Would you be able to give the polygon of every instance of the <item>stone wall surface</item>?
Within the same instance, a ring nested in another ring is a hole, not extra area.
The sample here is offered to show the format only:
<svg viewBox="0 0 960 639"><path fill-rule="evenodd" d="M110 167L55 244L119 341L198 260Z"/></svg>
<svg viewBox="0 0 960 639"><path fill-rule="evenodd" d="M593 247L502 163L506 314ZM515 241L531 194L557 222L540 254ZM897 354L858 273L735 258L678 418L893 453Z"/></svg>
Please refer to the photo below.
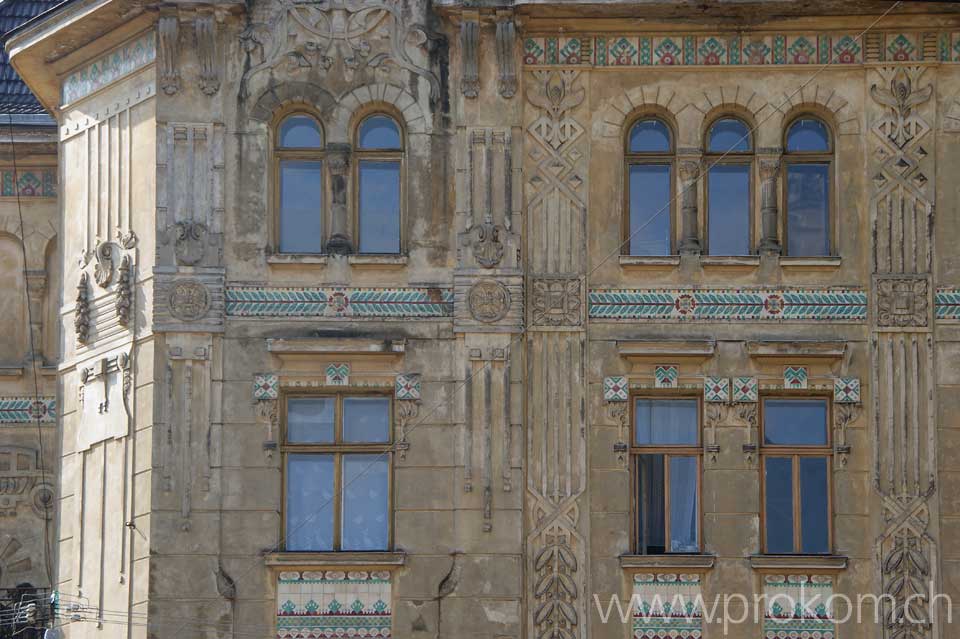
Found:
<svg viewBox="0 0 960 639"><path fill-rule="evenodd" d="M64 636L585 638L735 637L937 639L952 636L946 610L901 620L911 597L924 603L940 592L960 602L960 279L954 137L960 132L960 12L949 3L886 9L823 2L823 12L799 14L793 3L749 3L686 17L672 3L285 1L170 3L146 12L138 3L113 0L95 17L69 5L7 43L38 95L53 97L58 123L63 239L48 246L29 241L28 281L18 271L16 245L0 250L0 272L13 290L32 291L29 273L48 272L40 344L60 354L56 394L46 375L43 394L57 397L55 438L52 419L40 419L59 457L54 581L77 618L64 624ZM391 398L389 547L384 552L294 552L286 546L286 398L347 392ZM830 553L810 556L763 555L763 397L823 397L829 403ZM698 400L700 554L641 556L634 544L636 477L631 462L632 397L684 397ZM594 600L791 593L889 594L879 621L841 622L842 609L826 607L811 619L771 608L728 631L700 613L662 625L634 616L606 621ZM671 255L645 258L623 252L626 188L624 153L629 127L642 116L661 118L672 129ZM802 114L827 124L831 142L829 255L798 258L785 252L785 129ZM321 124L324 197L321 253L279 251L277 131L284 116L308 112ZM752 130L750 256L709 256L706 132L719 116L737 116ZM357 125L369 114L389 114L402 131L400 252L394 256L359 253ZM24 306L3 305L10 329L0 337L12 365L28 351ZM38 547L0 546L0 586L20 552L37 575ZM23 205L51 243L56 223L42 194ZM0 404L0 427L29 453L35 428L3 421L18 409ZM29 396L27 371L0 378L3 394ZM17 521L37 502L19 500Z"/></svg>

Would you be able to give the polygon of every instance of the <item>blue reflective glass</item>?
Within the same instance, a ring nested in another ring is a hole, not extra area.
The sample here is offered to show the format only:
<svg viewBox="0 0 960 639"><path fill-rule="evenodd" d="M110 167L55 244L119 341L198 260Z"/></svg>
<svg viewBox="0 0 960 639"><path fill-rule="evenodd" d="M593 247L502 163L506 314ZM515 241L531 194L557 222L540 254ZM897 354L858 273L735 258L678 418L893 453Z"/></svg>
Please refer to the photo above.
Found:
<svg viewBox="0 0 960 639"><path fill-rule="evenodd" d="M829 132L825 124L818 120L810 118L803 118L793 122L788 131L786 148L787 152L829 152Z"/></svg>
<svg viewBox="0 0 960 639"><path fill-rule="evenodd" d="M765 524L766 552L772 554L794 553L793 461L790 457L767 457L764 462Z"/></svg>
<svg viewBox="0 0 960 639"><path fill-rule="evenodd" d="M829 165L825 163L787 164L787 254L793 256L822 256L830 254L829 227Z"/></svg>
<svg viewBox="0 0 960 639"><path fill-rule="evenodd" d="M800 464L801 540L803 553L830 553L829 540L829 507L827 467L827 459L823 457L800 457Z"/></svg>
<svg viewBox="0 0 960 639"><path fill-rule="evenodd" d="M389 507L389 466L386 456L378 454L349 454L343 456L343 480L341 549L358 551L387 550L389 537L388 511Z"/></svg>
<svg viewBox="0 0 960 639"><path fill-rule="evenodd" d="M394 120L387 116L377 115L366 118L360 125L358 140L360 149L398 150L402 148L401 139L399 128Z"/></svg>
<svg viewBox="0 0 960 639"><path fill-rule="evenodd" d="M731 152L746 152L750 150L751 146L749 130L742 121L732 118L726 118L718 121L710 128L708 150L712 152L722 153Z"/></svg>
<svg viewBox="0 0 960 639"><path fill-rule="evenodd" d="M322 135L319 125L312 117L304 115L293 115L286 118L280 126L280 147L285 148L320 148L322 144Z"/></svg>
<svg viewBox="0 0 960 639"><path fill-rule="evenodd" d="M635 404L635 444L640 445L698 445L698 402L694 399L636 399Z"/></svg>
<svg viewBox="0 0 960 639"><path fill-rule="evenodd" d="M671 456L669 470L670 484L670 552L681 553L699 553L698 536L698 467L697 458L692 456Z"/></svg>
<svg viewBox="0 0 960 639"><path fill-rule="evenodd" d="M343 441L354 443L370 442L389 442L390 400L382 397L349 397L343 399Z"/></svg>
<svg viewBox="0 0 960 639"><path fill-rule="evenodd" d="M334 439L335 398L292 398L287 401L287 441L294 443L332 443Z"/></svg>
<svg viewBox="0 0 960 639"><path fill-rule="evenodd" d="M645 119L637 122L630 131L628 148L630 152L669 152L671 148L671 139L669 127L661 121L654 119Z"/></svg>
<svg viewBox="0 0 960 639"><path fill-rule="evenodd" d="M750 255L750 165L720 164L712 167L708 175L708 251L710 255L741 256Z"/></svg>
<svg viewBox="0 0 960 639"><path fill-rule="evenodd" d="M361 161L359 168L359 253L372 253L395 254L400 252L400 163L395 161Z"/></svg>
<svg viewBox="0 0 960 639"><path fill-rule="evenodd" d="M666 255L671 254L671 166L667 164L638 164L629 166L629 198L630 204L629 255L649 256Z"/></svg>
<svg viewBox="0 0 960 639"><path fill-rule="evenodd" d="M321 161L283 160L280 164L280 210L279 251L285 253L322 253L322 192Z"/></svg>
<svg viewBox="0 0 960 639"><path fill-rule="evenodd" d="M304 454L292 454L287 456L286 491L286 538L285 549L291 551L327 551L333 549L334 503L334 455Z"/></svg>
<svg viewBox="0 0 960 639"><path fill-rule="evenodd" d="M764 443L768 445L814 446L827 444L827 401L823 399L796 399L764 399Z"/></svg>

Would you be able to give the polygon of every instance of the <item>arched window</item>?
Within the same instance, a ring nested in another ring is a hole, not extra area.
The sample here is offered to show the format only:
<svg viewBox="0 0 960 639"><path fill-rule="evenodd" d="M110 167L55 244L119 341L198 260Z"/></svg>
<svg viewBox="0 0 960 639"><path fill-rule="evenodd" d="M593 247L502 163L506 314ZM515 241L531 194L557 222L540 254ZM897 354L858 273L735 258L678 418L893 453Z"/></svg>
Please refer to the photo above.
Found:
<svg viewBox="0 0 960 639"><path fill-rule="evenodd" d="M402 131L395 120L387 115L376 114L367 117L360 123L357 133L357 169L358 175L357 232L359 253L376 254L397 254L401 252L401 184L403 149Z"/></svg>
<svg viewBox="0 0 960 639"><path fill-rule="evenodd" d="M321 253L323 249L323 185L322 170L324 146L322 129L316 119L307 114L297 113L286 116L280 123L276 130L275 173L277 182L278 238L278 248L281 253Z"/></svg>
<svg viewBox="0 0 960 639"><path fill-rule="evenodd" d="M732 117L724 117L713 123L708 132L705 160L707 168L707 253L711 255L734 256L748 255L752 253L752 194L753 148L749 127L742 121Z"/></svg>
<svg viewBox="0 0 960 639"><path fill-rule="evenodd" d="M628 214L625 218L624 230L625 236L622 248L628 255L647 256L669 255L673 252L672 193L674 158L673 136L669 127L662 120L654 118L643 118L634 123L629 132L626 148L626 195Z"/></svg>
<svg viewBox="0 0 960 639"><path fill-rule="evenodd" d="M784 161L786 174L785 221L784 225L786 254L792 256L822 256L831 254L830 185L832 177L833 151L830 132L827 126L820 120L809 116L804 116L792 122L786 132Z"/></svg>

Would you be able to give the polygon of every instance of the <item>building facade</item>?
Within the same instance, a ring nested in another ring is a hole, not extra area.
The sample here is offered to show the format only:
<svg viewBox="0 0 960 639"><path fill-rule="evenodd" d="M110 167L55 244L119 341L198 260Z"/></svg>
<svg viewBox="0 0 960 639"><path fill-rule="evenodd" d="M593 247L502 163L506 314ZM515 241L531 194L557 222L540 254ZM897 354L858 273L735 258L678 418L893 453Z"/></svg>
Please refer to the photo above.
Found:
<svg viewBox="0 0 960 639"><path fill-rule="evenodd" d="M75 0L7 34L11 63L58 121L62 241L56 573L63 636L587 638L737 637L935 639L951 636L952 600L960 601L959 376L960 282L956 136L960 133L960 7L947 3L838 3L752 2L741 3L362 0L142 3L123 0ZM608 614L611 597L626 602L626 618Z"/></svg>

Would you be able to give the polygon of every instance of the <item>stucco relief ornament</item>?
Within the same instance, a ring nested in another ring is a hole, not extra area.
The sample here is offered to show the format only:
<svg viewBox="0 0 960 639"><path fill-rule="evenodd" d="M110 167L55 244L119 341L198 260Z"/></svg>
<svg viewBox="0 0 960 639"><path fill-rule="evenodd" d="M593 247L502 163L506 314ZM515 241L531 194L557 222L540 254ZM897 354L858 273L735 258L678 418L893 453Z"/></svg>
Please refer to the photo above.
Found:
<svg viewBox="0 0 960 639"><path fill-rule="evenodd" d="M555 149L559 149L566 141L576 138L582 131L582 127L576 120L567 116L567 112L579 106L585 98L585 88L573 86L580 72L569 70L559 71L538 71L533 73L536 83L534 89L527 94L531 104L545 111L531 127L530 131Z"/></svg>
<svg viewBox="0 0 960 639"><path fill-rule="evenodd" d="M207 228L203 223L192 221L182 221L176 223L175 255L179 264L186 265L195 265L203 259L207 232Z"/></svg>
<svg viewBox="0 0 960 639"><path fill-rule="evenodd" d="M478 281L469 289L467 302L471 316L478 321L485 323L492 323L503 319L508 313L510 306L510 293L502 283L488 279Z"/></svg>
<svg viewBox="0 0 960 639"><path fill-rule="evenodd" d="M499 264L503 257L504 247L500 237L501 227L493 223L488 215L486 220L481 224L475 225L471 230L473 237L472 244L473 254L478 263L485 268L491 268Z"/></svg>
<svg viewBox="0 0 960 639"><path fill-rule="evenodd" d="M581 322L581 286L579 278L545 278L534 280L532 288L532 304L533 312L532 323L538 325L561 326L578 326Z"/></svg>
<svg viewBox="0 0 960 639"><path fill-rule="evenodd" d="M898 67L889 79L889 86L881 88L876 85L871 86L870 94L877 103L889 107L889 111L884 121L887 137L901 149L911 140L925 132L927 125L912 112L914 107L930 99L933 89L931 84L921 88L914 88L913 83L918 80L922 69L907 70Z"/></svg>
<svg viewBox="0 0 960 639"><path fill-rule="evenodd" d="M118 276L118 283L115 295L115 306L118 322L122 326L128 326L131 316L132 307L133 289L132 269L130 257L125 255L122 259L119 269Z"/></svg>
<svg viewBox="0 0 960 639"><path fill-rule="evenodd" d="M114 250L116 246L113 242L108 241L99 243L95 250L94 255L96 262L94 268L94 279L99 286L105 288L112 282L114 273Z"/></svg>
<svg viewBox="0 0 960 639"><path fill-rule="evenodd" d="M890 327L922 327L928 324L928 283L926 279L912 278L882 278L877 283L877 322L879 326Z"/></svg>
<svg viewBox="0 0 960 639"><path fill-rule="evenodd" d="M171 315L176 318L185 321L192 321L204 318L210 307L210 296L206 287L200 282L193 280L178 280L171 283L168 298L168 304Z"/></svg>
<svg viewBox="0 0 960 639"><path fill-rule="evenodd" d="M90 313L88 297L88 273L82 272L77 287L77 294L74 315L74 325L78 343L82 344L86 344L89 338L90 322Z"/></svg>

